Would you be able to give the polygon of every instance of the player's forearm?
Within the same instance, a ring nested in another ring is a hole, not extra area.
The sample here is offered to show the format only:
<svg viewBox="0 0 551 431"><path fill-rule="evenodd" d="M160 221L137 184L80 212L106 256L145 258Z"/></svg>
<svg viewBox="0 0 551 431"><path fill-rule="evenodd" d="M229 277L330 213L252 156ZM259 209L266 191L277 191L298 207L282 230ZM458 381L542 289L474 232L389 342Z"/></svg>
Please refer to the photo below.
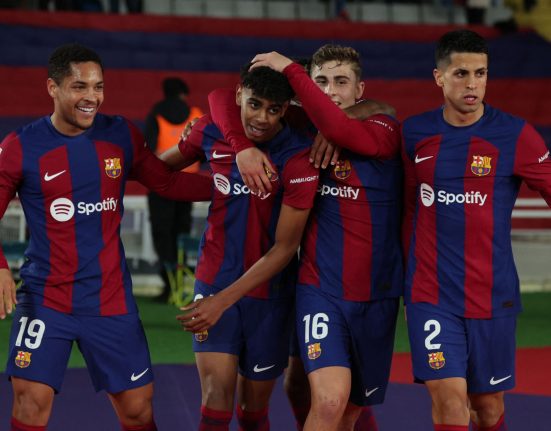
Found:
<svg viewBox="0 0 551 431"><path fill-rule="evenodd" d="M254 143L246 137L242 126L239 108L235 102L235 91L230 89L216 89L210 93L208 97L210 110L212 119L215 124L222 133L226 142L230 144L236 153L248 148L255 147Z"/></svg>

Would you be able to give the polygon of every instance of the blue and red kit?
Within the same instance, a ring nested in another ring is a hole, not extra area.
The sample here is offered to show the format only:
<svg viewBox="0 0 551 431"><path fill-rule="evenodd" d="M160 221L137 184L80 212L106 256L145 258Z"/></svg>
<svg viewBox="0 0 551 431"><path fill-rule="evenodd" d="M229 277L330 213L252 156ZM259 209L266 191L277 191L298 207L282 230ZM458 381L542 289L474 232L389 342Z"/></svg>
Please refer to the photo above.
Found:
<svg viewBox="0 0 551 431"><path fill-rule="evenodd" d="M206 159L210 166L214 182L214 192L208 215L206 228L200 244L200 252L195 275L198 280L218 290L224 289L235 281L243 274L273 246L276 228L282 203L300 209L308 209L312 207L318 183L318 170L309 164L308 158L311 141L310 136L296 132L286 126L266 144L256 144L258 148L266 152L277 171L272 177L272 191L265 194L253 195L243 182L235 161L235 153L231 146L224 141L222 134L208 115L201 118L193 128L189 137L180 143L180 151L186 160ZM246 295L259 299L293 297L296 280L296 258L286 269L267 282L260 285Z"/></svg>
<svg viewBox="0 0 551 431"><path fill-rule="evenodd" d="M513 208L522 180L532 189L539 191L547 203L551 206L551 163L548 149L539 134L527 122L485 104L483 116L475 123L466 127L455 127L444 121L442 108L407 119L403 125L403 156L406 172L406 216L404 224L404 241L407 245L406 303L431 303L452 314L466 318L484 319L517 314L521 309L519 281L514 262L511 244L511 218Z"/></svg>
<svg viewBox="0 0 551 431"><path fill-rule="evenodd" d="M34 303L65 313L77 315L106 316L135 313L137 309L132 294L131 281L120 236L120 224L123 213L123 196L127 179L134 179L165 197L186 200L209 200L211 191L211 178L184 173L172 173L169 168L148 150L140 132L122 117L114 117L98 114L92 127L78 136L65 136L54 128L49 117L44 117L8 135L0 145L0 214L3 215L8 203L17 193L23 207L30 234L29 244L20 273L23 283L18 292L19 304ZM7 268L6 261L0 249L0 268Z"/></svg>

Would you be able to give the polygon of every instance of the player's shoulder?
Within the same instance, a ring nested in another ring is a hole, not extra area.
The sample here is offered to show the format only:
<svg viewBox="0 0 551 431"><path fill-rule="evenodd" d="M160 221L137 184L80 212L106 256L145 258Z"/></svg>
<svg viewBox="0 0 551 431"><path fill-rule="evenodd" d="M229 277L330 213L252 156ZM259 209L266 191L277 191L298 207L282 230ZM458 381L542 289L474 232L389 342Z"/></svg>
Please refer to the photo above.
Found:
<svg viewBox="0 0 551 431"><path fill-rule="evenodd" d="M526 120L510 113L506 112L485 103L485 108L484 117L486 117L488 122L494 125L502 127L521 128L528 124Z"/></svg>
<svg viewBox="0 0 551 431"><path fill-rule="evenodd" d="M441 118L442 114L442 107L434 110L423 112L419 114L413 115L405 119L402 123L402 129L404 133L409 132L414 132L418 130L427 130L427 126L431 128L437 123L439 118Z"/></svg>

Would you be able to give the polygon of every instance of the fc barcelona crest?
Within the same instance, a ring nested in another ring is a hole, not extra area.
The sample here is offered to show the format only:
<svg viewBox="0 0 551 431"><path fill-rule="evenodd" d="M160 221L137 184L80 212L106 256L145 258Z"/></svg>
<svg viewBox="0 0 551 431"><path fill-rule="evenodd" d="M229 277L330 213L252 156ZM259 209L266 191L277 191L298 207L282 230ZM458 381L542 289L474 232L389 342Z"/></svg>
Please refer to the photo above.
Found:
<svg viewBox="0 0 551 431"><path fill-rule="evenodd" d="M430 368L437 370L443 368L445 364L445 359L443 355L443 352L437 352L433 353L429 353L428 356L429 360L428 360Z"/></svg>
<svg viewBox="0 0 551 431"><path fill-rule="evenodd" d="M308 345L307 351L308 353L308 358L312 360L314 360L321 356L321 348L320 343L315 343Z"/></svg>
<svg viewBox="0 0 551 431"><path fill-rule="evenodd" d="M489 174L491 170L491 157L483 156L473 155L473 161L471 165L471 170L475 175L480 176L484 176Z"/></svg>
<svg viewBox="0 0 551 431"><path fill-rule="evenodd" d="M115 178L119 177L122 171L120 162L120 158L107 158L109 159L104 159L105 163L105 171L107 175L111 178Z"/></svg>
<svg viewBox="0 0 551 431"><path fill-rule="evenodd" d="M208 336L208 331L206 330L204 331L198 332L194 334L195 340L198 342L203 342L207 340Z"/></svg>
<svg viewBox="0 0 551 431"><path fill-rule="evenodd" d="M335 176L340 179L345 179L349 177L352 169L349 160L338 160L335 166L334 171Z"/></svg>
<svg viewBox="0 0 551 431"><path fill-rule="evenodd" d="M15 362L16 366L17 366L21 368L27 368L31 363L31 353L23 351L18 351L17 356L16 354Z"/></svg>

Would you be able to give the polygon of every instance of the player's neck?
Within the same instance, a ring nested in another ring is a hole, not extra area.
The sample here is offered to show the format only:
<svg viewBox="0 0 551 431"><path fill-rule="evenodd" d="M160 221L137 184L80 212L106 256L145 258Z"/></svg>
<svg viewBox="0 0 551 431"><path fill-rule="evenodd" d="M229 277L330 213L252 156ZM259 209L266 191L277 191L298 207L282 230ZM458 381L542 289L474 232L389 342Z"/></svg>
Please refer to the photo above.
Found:
<svg viewBox="0 0 551 431"><path fill-rule="evenodd" d="M449 124L456 127L464 127L469 126L475 123L483 117L484 111L484 104L481 104L477 110L473 112L466 112L468 113L461 112L448 105L444 105L443 114L444 120Z"/></svg>

